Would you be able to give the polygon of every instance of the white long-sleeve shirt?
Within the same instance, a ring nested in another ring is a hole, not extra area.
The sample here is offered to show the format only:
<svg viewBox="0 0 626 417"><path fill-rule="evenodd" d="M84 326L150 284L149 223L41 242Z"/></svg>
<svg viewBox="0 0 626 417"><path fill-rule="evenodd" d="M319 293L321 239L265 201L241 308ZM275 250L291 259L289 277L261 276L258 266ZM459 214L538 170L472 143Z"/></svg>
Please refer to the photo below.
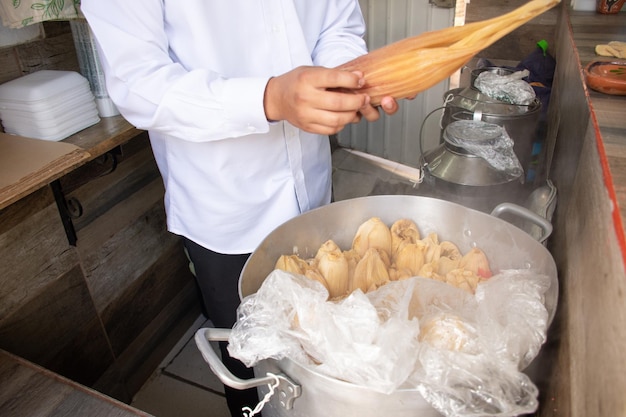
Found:
<svg viewBox="0 0 626 417"><path fill-rule="evenodd" d="M302 131L286 122L267 123L263 106L263 96L268 79L302 65L336 66L365 52L363 19L357 0L82 0L82 9L97 39L109 94L124 117L135 126L149 131L153 151L164 181L168 229L216 252L233 254L251 252L269 232L292 217L330 201L331 162L328 138Z"/></svg>

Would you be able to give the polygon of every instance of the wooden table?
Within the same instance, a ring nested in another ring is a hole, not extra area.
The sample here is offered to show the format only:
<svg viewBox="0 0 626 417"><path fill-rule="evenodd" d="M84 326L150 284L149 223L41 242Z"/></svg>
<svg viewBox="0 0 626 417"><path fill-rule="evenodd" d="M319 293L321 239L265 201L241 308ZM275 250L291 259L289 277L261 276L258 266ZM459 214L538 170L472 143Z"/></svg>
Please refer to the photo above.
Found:
<svg viewBox="0 0 626 417"><path fill-rule="evenodd" d="M102 118L100 122L75 134L60 142L61 143L74 145L78 148L28 173L17 181L0 188L0 210L17 201L27 195L49 184L82 165L137 136L141 131L132 126L121 116ZM54 143L48 143L45 145L54 145Z"/></svg>
<svg viewBox="0 0 626 417"><path fill-rule="evenodd" d="M27 416L50 417L84 416L95 417L135 417L140 416L149 417L150 415L74 382L0 349L0 415L7 417L20 417Z"/></svg>

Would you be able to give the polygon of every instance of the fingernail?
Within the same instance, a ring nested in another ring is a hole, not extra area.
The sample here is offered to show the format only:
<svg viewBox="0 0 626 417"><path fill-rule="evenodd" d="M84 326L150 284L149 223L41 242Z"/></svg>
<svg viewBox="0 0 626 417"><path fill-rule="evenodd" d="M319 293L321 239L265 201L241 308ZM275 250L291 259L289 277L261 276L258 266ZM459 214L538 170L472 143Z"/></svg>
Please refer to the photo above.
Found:
<svg viewBox="0 0 626 417"><path fill-rule="evenodd" d="M365 80L362 78L360 78L358 82L358 86L359 88L363 87L364 83L365 85Z"/></svg>

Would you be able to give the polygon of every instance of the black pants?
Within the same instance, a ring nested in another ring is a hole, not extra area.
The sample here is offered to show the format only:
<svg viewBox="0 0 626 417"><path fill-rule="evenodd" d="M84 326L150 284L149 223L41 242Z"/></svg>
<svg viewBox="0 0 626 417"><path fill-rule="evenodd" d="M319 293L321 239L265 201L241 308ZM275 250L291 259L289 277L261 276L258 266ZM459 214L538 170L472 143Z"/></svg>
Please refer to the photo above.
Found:
<svg viewBox="0 0 626 417"><path fill-rule="evenodd" d="M236 310L240 303L238 292L238 281L240 273L250 254L234 255L220 254L209 250L184 237L184 245L194 266L196 278L200 289L206 312L216 328L232 328L236 321ZM232 417L242 417L242 407L254 409L259 401L256 389L238 390L225 386L226 399ZM223 363L236 376L243 379L249 379L254 376L253 371L238 360L230 357L227 350L227 342L219 342Z"/></svg>

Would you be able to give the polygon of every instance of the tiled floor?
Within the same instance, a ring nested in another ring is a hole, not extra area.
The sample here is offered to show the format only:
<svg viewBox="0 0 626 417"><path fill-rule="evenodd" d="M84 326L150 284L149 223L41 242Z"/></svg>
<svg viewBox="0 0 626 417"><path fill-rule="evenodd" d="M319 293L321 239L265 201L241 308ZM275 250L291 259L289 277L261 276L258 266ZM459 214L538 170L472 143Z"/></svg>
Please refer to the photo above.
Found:
<svg viewBox="0 0 626 417"><path fill-rule="evenodd" d="M213 373L202 357L194 340L195 331L202 327L211 327L211 323L201 316L196 321L193 325L165 359L153 375L136 395L131 405L158 417L230 417L224 397L222 384Z"/></svg>

